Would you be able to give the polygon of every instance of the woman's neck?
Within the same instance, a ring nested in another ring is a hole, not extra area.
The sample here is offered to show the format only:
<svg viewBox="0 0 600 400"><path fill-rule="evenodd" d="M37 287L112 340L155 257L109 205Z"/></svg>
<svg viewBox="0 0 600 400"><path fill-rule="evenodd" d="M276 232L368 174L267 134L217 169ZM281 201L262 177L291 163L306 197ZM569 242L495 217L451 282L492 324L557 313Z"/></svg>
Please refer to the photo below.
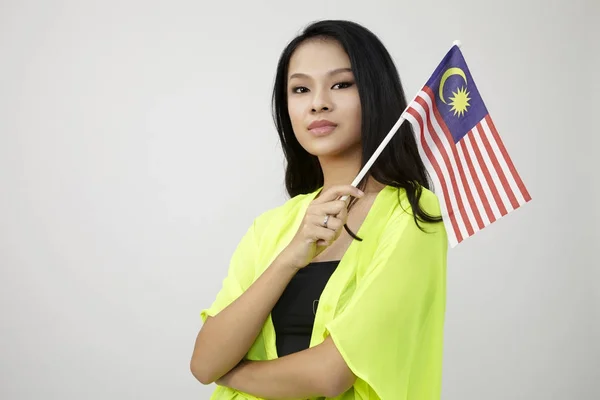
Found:
<svg viewBox="0 0 600 400"><path fill-rule="evenodd" d="M352 183L360 171L361 167L360 158L360 154L354 154L344 157L343 156L337 157L319 158L324 177L323 192L333 186L342 185L348 185ZM365 193L378 192L386 186L369 176L365 189L363 190Z"/></svg>

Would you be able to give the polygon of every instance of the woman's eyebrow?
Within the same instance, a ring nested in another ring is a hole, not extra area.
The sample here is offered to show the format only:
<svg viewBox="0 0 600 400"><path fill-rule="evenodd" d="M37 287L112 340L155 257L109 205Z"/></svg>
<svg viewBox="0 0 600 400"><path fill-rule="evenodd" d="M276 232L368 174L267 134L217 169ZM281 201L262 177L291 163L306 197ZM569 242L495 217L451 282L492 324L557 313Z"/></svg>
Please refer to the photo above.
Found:
<svg viewBox="0 0 600 400"><path fill-rule="evenodd" d="M345 68L340 68L334 69L328 72L327 75L330 76L345 72L352 72L352 70L353 69L344 67ZM310 78L310 76L303 73L293 73L289 78L290 80L294 78Z"/></svg>

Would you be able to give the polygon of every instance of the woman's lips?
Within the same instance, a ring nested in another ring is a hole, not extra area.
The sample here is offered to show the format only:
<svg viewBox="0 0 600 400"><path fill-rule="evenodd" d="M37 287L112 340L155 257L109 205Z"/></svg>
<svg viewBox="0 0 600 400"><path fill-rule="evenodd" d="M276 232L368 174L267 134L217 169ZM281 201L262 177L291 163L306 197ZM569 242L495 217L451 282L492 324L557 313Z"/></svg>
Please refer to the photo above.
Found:
<svg viewBox="0 0 600 400"><path fill-rule="evenodd" d="M327 126L318 127L310 129L309 130L311 133L317 136L323 136L328 134L332 132L337 126L333 125L325 125Z"/></svg>
<svg viewBox="0 0 600 400"><path fill-rule="evenodd" d="M308 127L308 130L313 134L317 136L321 136L326 135L332 132L338 125L328 120L320 120L312 122Z"/></svg>

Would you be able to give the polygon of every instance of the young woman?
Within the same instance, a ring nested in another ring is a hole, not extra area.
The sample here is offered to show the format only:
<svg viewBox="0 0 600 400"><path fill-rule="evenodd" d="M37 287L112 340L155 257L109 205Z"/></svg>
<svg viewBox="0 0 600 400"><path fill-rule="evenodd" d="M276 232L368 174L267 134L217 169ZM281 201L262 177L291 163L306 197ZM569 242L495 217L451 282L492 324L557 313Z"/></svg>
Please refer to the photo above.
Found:
<svg viewBox="0 0 600 400"><path fill-rule="evenodd" d="M440 399L447 241L436 196L431 191L410 125L404 123L357 189L349 185L405 109L406 101L395 65L379 39L363 26L347 21L320 21L309 26L284 49L278 65L273 96L275 120L287 162L286 185L291 200L257 217L234 252L223 286L212 306L201 313L204 324L197 337L191 363L191 371L202 384L218 383L213 400L282 399L423 400Z"/></svg>

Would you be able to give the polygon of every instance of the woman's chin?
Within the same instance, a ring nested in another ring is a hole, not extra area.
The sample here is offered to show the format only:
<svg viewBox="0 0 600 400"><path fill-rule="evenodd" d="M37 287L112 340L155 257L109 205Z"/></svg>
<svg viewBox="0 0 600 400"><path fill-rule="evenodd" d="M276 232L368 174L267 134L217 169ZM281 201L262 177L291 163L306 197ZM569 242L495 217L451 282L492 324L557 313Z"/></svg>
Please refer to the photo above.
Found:
<svg viewBox="0 0 600 400"><path fill-rule="evenodd" d="M307 151L311 154L322 159L331 158L338 158L347 156L351 154L355 155L351 148L346 147L342 147L338 146L315 146ZM359 146L358 151L360 155L361 150Z"/></svg>

